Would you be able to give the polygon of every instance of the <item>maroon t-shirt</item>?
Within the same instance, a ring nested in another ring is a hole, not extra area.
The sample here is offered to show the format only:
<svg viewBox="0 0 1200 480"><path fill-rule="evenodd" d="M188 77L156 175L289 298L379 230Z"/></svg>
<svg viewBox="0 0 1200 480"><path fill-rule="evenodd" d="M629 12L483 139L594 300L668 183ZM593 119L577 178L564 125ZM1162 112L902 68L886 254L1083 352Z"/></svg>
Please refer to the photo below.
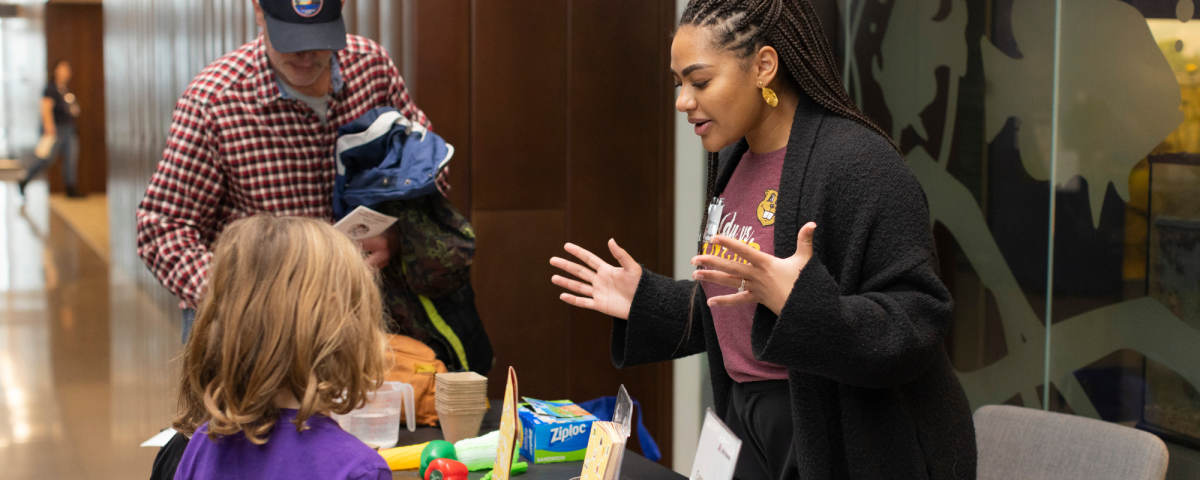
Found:
<svg viewBox="0 0 1200 480"><path fill-rule="evenodd" d="M775 255L773 238L778 190L787 147L769 153L757 154L747 151L733 173L722 195L724 206L718 229L719 234L737 239L766 254ZM767 380L784 380L788 378L786 367L755 360L751 345L751 327L756 304L716 307L711 309L725 368L732 379L740 383ZM708 298L736 293L738 289L708 282L701 283ZM704 243L704 253L728 259L746 261L721 247Z"/></svg>

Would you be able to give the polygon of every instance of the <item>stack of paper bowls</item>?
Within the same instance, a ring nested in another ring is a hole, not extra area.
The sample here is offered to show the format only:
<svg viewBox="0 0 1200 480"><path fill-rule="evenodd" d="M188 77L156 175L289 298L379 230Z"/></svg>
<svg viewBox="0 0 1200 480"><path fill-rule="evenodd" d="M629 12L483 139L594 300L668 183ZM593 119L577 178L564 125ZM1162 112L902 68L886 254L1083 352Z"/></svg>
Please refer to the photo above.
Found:
<svg viewBox="0 0 1200 480"><path fill-rule="evenodd" d="M478 436L483 418L489 407L487 396L487 377L471 372L441 373L436 375L436 407L445 440L453 443L461 440Z"/></svg>

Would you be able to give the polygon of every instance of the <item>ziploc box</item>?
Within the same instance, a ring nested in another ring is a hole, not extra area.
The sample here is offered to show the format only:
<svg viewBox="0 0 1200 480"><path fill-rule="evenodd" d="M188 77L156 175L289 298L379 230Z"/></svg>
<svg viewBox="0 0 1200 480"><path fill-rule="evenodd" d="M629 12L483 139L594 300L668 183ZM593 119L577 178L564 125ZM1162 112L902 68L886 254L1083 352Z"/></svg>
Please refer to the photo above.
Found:
<svg viewBox="0 0 1200 480"><path fill-rule="evenodd" d="M592 423L598 419L593 415L568 419L536 414L527 403L522 403L519 414L524 436L520 446L520 454L531 462L537 464L579 461L584 459L588 445Z"/></svg>

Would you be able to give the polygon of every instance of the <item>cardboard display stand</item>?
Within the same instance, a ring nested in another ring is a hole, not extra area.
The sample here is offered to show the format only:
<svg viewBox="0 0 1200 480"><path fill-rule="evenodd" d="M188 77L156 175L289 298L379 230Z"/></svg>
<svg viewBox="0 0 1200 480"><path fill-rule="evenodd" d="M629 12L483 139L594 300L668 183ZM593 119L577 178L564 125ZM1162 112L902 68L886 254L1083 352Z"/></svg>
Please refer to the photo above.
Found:
<svg viewBox="0 0 1200 480"><path fill-rule="evenodd" d="M587 450L580 478L584 480L619 480L623 458L631 428L632 401L625 388L622 384L618 392L616 404L612 421L607 422L601 421L593 422Z"/></svg>
<svg viewBox="0 0 1200 480"><path fill-rule="evenodd" d="M496 459L492 473L492 480L509 480L511 471L513 455L515 454L516 440L518 436L519 421L517 417L518 407L517 403L518 395L518 386L517 377L514 370L511 366L508 371L508 376L504 399L499 432L500 436Z"/></svg>

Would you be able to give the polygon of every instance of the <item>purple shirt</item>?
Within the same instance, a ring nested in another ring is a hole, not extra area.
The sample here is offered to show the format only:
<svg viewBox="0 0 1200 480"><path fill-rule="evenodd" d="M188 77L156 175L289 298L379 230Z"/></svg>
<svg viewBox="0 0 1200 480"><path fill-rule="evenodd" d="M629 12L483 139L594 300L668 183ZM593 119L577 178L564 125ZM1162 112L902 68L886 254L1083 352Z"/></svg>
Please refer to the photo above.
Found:
<svg viewBox="0 0 1200 480"><path fill-rule="evenodd" d="M298 412L293 409L280 409L280 418L272 430L268 441L263 445L255 445L247 440L241 432L212 441L207 436L207 422L202 425L191 438L181 459L175 476L177 480L233 479L392 479L391 471L380 455L358 439L342 430L332 418L315 414L305 422L311 428L298 433L292 421Z"/></svg>
<svg viewBox="0 0 1200 480"><path fill-rule="evenodd" d="M787 147L769 153L757 154L747 151L733 173L722 195L724 207L718 230L719 234L737 239L766 254L774 255L774 236L775 215L779 184ZM716 307L711 309L725 368L732 379L740 383L768 380L787 380L787 368L755 359L751 348L751 327L756 304ZM737 293L737 288L702 281L703 290L708 298ZM718 246L704 243L704 254L747 262L729 251Z"/></svg>

